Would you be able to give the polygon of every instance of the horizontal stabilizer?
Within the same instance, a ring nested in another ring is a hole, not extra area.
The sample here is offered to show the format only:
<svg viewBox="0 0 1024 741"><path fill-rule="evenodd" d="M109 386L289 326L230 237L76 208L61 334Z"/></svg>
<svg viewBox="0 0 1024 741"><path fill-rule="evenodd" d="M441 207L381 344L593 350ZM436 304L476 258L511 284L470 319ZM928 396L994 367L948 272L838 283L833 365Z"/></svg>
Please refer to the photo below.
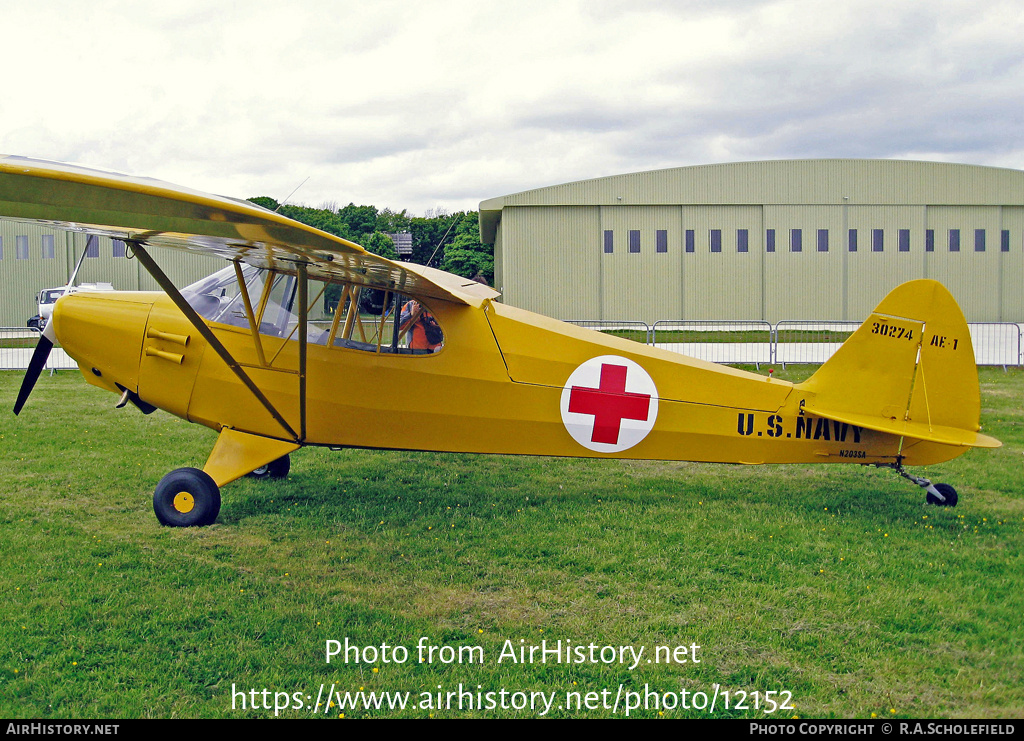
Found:
<svg viewBox="0 0 1024 741"><path fill-rule="evenodd" d="M1001 441L977 432L953 427L933 425L918 422L890 420L847 412L838 412L820 408L812 404L806 404L804 408L810 414L847 423L868 429L900 436L948 445L966 447L1001 448Z"/></svg>

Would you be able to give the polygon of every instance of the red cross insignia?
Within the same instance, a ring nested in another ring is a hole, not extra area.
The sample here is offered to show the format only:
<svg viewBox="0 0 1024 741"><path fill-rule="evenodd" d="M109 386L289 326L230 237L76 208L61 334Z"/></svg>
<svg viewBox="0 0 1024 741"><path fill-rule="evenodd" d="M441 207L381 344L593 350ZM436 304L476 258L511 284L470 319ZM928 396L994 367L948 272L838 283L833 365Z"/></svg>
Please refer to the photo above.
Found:
<svg viewBox="0 0 1024 741"><path fill-rule="evenodd" d="M623 451L639 443L652 430L657 415L658 395L654 382L644 369L633 361L617 356L601 356L584 362L570 376L564 385L561 400L562 420L568 432L578 443L593 451L611 453Z"/></svg>

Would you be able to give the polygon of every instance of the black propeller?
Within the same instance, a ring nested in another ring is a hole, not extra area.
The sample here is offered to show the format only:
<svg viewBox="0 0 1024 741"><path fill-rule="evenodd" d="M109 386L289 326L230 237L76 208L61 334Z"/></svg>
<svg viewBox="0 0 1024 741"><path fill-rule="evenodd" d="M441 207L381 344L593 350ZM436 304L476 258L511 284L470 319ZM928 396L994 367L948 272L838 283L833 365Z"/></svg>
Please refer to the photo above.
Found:
<svg viewBox="0 0 1024 741"><path fill-rule="evenodd" d="M15 415L19 414L36 383L44 367L56 340L53 317L52 313L45 326L31 359L17 399L13 410ZM88 253L88 248L91 241L96 239L96 235L90 235L87 239L87 243L72 272L62 295L66 295L70 291Z"/></svg>
<svg viewBox="0 0 1024 741"><path fill-rule="evenodd" d="M15 415L19 414L38 379L45 365L56 338L53 328L54 323L52 319L47 323L32 356L13 410Z"/></svg>

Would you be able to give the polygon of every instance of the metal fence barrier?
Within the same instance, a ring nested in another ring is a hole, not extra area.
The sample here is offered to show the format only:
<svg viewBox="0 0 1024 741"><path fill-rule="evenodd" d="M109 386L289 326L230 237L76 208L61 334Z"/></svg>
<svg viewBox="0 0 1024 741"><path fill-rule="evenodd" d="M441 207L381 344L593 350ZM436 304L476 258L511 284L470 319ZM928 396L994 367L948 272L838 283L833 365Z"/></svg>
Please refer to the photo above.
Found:
<svg viewBox="0 0 1024 741"><path fill-rule="evenodd" d="M652 345L711 362L731 364L804 364L819 364L827 361L847 337L861 325L855 322L780 321L774 327L766 321L658 321L652 326L640 321L573 320L569 323ZM968 324L978 366L1024 366L1024 324L981 322ZM0 370L25 370L38 341L40 330L23 327L0 327ZM78 364L59 347L54 347L47 361L45 370L76 369Z"/></svg>
<svg viewBox="0 0 1024 741"><path fill-rule="evenodd" d="M797 364L821 364L830 358L844 341L861 326L859 322L821 321L781 321L775 324L775 363L780 363L784 368L788 363Z"/></svg>
<svg viewBox="0 0 1024 741"><path fill-rule="evenodd" d="M761 363L773 363L773 329L770 323L763 321L683 321L663 320L654 323L652 342L655 346L711 362L731 364L754 364L759 368Z"/></svg>
<svg viewBox="0 0 1024 741"><path fill-rule="evenodd" d="M602 332L645 344L652 344L653 336L651 327L643 321L614 321L592 320L564 320L569 324Z"/></svg>
<svg viewBox="0 0 1024 741"><path fill-rule="evenodd" d="M1003 366L1004 370L1009 366L1024 365L1024 357L1022 357L1022 328L1020 324L986 322L968 324L977 365Z"/></svg>
<svg viewBox="0 0 1024 741"><path fill-rule="evenodd" d="M650 326L642 322L623 321L575 320L568 323L613 334L708 361L727 364L789 364L820 364L826 362L849 336L860 327L860 322L824 321L781 321L773 325L764 321L688 321L660 320ZM977 364L985 366L1024 366L1024 325L1009 323L983 322L968 324Z"/></svg>
<svg viewBox="0 0 1024 741"><path fill-rule="evenodd" d="M39 339L40 331L34 328L18 327L0 327L0 370L24 370L28 368L29 362ZM44 370L77 369L77 363L59 347L55 347L49 354Z"/></svg>

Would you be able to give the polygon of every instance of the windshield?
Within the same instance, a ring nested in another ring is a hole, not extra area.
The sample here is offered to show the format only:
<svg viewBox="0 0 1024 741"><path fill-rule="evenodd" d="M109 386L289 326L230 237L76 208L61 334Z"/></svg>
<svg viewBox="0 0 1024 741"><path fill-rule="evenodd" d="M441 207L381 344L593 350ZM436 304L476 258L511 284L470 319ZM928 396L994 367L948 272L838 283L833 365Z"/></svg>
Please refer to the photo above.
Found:
<svg viewBox="0 0 1024 741"><path fill-rule="evenodd" d="M228 266L182 289L181 294L197 313L209 320L239 326L248 326L243 304L234 300L240 295L234 267ZM262 271L254 267L246 265L242 267L243 278L249 291L253 290L252 284ZM236 303L238 311L231 312L231 306ZM256 287L257 297L261 287Z"/></svg>
<svg viewBox="0 0 1024 741"><path fill-rule="evenodd" d="M54 304L64 293L64 288L59 289L50 289L40 292L39 297L39 304Z"/></svg>

